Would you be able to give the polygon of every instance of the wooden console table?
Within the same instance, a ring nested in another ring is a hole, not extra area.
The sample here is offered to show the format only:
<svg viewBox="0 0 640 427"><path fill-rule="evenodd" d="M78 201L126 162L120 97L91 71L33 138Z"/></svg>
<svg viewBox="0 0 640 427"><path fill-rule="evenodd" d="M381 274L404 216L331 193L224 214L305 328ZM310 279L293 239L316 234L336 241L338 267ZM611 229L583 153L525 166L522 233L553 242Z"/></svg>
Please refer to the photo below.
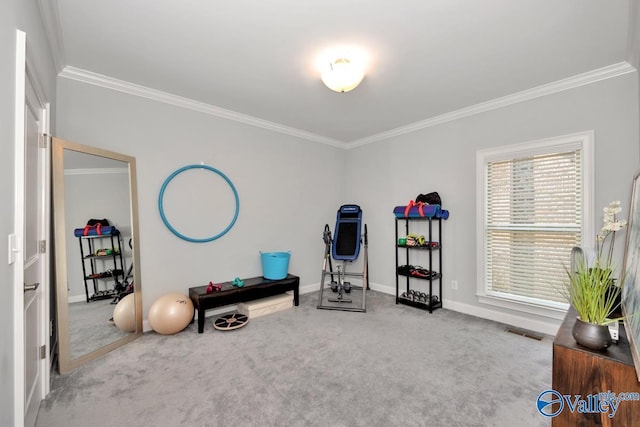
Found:
<svg viewBox="0 0 640 427"><path fill-rule="evenodd" d="M283 293L292 290L294 294L294 305L299 306L299 277L291 274L281 280L269 280L262 277L256 277L247 279L243 279L244 287L236 287L230 282L221 283L222 290L206 294L207 285L189 288L189 296L193 303L195 309L198 313L198 332L203 334L205 319L205 310L214 308L263 298Z"/></svg>
<svg viewBox="0 0 640 427"><path fill-rule="evenodd" d="M575 309L570 309L555 338L553 345L553 362L552 389L563 395L581 395L584 400L589 395L605 392L619 393L640 392L640 387L634 366L624 325L620 325L618 343L610 346L607 350L602 352L589 350L577 344L571 333L577 317ZM565 406L561 413L552 419L552 427L599 426L632 426L640 423L640 401L622 401L613 418L609 418L607 413L582 414L577 411L572 412Z"/></svg>

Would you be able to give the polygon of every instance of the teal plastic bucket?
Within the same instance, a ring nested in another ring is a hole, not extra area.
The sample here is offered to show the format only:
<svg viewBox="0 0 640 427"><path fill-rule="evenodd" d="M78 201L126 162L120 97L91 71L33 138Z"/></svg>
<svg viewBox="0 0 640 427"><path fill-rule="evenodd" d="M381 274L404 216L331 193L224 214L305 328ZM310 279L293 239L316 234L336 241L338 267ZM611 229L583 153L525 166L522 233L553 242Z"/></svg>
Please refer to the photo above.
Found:
<svg viewBox="0 0 640 427"><path fill-rule="evenodd" d="M287 277L291 251L287 252L260 252L263 274L263 278L270 280L280 280Z"/></svg>

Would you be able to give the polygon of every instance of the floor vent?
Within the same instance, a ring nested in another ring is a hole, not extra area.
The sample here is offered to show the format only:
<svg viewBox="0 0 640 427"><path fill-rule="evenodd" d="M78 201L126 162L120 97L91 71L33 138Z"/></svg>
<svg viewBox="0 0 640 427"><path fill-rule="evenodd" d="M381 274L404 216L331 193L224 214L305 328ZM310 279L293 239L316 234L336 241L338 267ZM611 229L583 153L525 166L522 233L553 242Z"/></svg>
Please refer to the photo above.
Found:
<svg viewBox="0 0 640 427"><path fill-rule="evenodd" d="M534 332L528 330L512 327L508 327L507 326L506 331L511 333L540 341L543 339L543 336Z"/></svg>

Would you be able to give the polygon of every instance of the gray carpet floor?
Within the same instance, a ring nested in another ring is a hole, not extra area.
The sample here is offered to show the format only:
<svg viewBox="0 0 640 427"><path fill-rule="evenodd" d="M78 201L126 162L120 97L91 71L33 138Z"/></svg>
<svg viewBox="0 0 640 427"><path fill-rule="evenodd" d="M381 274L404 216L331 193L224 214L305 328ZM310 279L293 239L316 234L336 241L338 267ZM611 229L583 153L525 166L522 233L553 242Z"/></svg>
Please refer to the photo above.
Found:
<svg viewBox="0 0 640 427"><path fill-rule="evenodd" d="M113 311L116 306L115 304L111 304L112 298L108 299L93 301L89 303L83 302L68 304L69 330L71 353L72 360L76 358L96 350L115 341L120 338L130 334L117 328L111 319L113 315Z"/></svg>
<svg viewBox="0 0 640 427"><path fill-rule="evenodd" d="M42 403L37 422L38 427L66 426L401 426L548 426L550 422L536 412L536 398L540 392L551 387L552 338L547 336L540 341L506 332L504 325L443 309L432 313L396 304L392 296L369 290L366 314L316 309L317 294L301 295L301 306L253 319L242 329L224 332L213 329L209 317L202 335L193 324L179 334L169 336L147 333L137 340L64 376L54 376L51 394Z"/></svg>

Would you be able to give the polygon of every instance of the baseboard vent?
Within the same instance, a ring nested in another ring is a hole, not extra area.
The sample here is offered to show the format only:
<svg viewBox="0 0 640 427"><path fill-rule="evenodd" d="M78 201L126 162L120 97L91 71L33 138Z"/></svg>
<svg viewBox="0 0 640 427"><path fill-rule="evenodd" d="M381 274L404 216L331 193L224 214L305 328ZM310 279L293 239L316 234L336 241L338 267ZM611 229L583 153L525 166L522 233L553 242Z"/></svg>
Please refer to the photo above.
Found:
<svg viewBox="0 0 640 427"><path fill-rule="evenodd" d="M540 341L543 339L543 336L531 331L514 327L507 327L506 330L508 332L526 337Z"/></svg>

